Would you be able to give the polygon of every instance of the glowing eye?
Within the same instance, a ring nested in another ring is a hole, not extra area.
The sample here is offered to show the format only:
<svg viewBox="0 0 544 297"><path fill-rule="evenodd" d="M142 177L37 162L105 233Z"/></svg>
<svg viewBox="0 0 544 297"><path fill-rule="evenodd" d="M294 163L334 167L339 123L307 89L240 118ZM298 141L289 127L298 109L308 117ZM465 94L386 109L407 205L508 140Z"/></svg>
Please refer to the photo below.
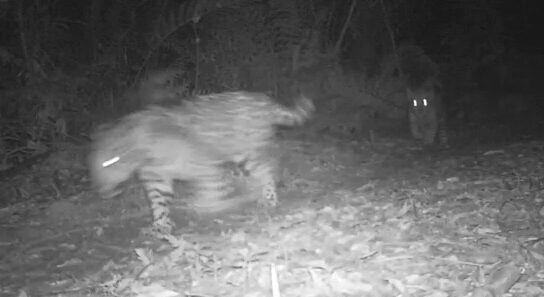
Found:
<svg viewBox="0 0 544 297"><path fill-rule="evenodd" d="M115 157L114 157L108 160L103 162L102 164L102 168L103 166L104 168L112 165L116 163L121 159L119 158L121 157L117 156Z"/></svg>
<svg viewBox="0 0 544 297"><path fill-rule="evenodd" d="M423 105L426 106L428 105L427 99L425 98L423 98Z"/></svg>
<svg viewBox="0 0 544 297"><path fill-rule="evenodd" d="M417 99L413 99L413 106L416 107L418 106Z"/></svg>

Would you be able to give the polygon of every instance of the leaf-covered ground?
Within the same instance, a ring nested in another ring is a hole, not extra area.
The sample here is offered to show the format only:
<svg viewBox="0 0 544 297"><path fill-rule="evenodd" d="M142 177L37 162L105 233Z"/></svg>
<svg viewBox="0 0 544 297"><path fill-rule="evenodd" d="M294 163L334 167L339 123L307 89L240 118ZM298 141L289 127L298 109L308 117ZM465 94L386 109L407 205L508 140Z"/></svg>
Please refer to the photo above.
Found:
<svg viewBox="0 0 544 297"><path fill-rule="evenodd" d="M174 212L179 228L168 242L145 237L140 231L149 224L148 208L138 188L128 189L123 198L103 200L90 191L84 165L85 149L69 146L0 181L0 296L11 296L349 296L387 297L392 296L462 296L485 297L512 296L544 296L542 224L544 213L543 171L544 142L529 142L443 150L416 150L409 141L380 139L374 143L337 141L322 136L320 141L313 139L285 140L280 184L281 206L274 210L257 209L251 205L219 216L198 216L179 210Z"/></svg>

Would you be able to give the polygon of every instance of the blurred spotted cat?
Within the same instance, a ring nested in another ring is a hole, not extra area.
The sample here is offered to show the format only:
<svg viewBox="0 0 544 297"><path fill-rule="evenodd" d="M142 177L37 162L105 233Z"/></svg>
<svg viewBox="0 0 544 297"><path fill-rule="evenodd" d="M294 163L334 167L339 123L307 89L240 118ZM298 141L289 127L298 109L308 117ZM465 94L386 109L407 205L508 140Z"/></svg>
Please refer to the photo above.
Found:
<svg viewBox="0 0 544 297"><path fill-rule="evenodd" d="M302 97L296 100L294 108L283 107L265 94L245 92L227 92L196 97L172 106L153 106L127 116L110 126L101 128L94 134L92 149L89 159L91 177L95 186L102 195L107 197L112 196L119 192L119 186L133 175L137 175L146 190L153 214L153 225L158 232L169 233L174 226L169 217L169 203L174 195L173 184L175 180L192 182L197 193L191 204L196 211L205 212L220 211L238 206L241 202L234 199L224 199L229 193L229 183L233 180L224 164L244 164L240 170L259 183L262 193L257 199L263 205L274 206L278 204L275 178L276 170L276 161L270 152L273 145L276 125L298 125L306 121L314 111L312 100Z"/></svg>

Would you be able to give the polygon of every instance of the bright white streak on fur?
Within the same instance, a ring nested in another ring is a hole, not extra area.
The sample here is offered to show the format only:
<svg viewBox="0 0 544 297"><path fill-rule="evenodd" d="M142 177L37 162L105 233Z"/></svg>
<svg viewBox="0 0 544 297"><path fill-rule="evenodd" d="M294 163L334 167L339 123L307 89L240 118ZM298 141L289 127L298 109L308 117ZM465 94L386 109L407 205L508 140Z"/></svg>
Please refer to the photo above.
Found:
<svg viewBox="0 0 544 297"><path fill-rule="evenodd" d="M116 163L120 160L120 157L118 156L116 156L108 160L103 162L102 165L103 169L104 168L108 167Z"/></svg>

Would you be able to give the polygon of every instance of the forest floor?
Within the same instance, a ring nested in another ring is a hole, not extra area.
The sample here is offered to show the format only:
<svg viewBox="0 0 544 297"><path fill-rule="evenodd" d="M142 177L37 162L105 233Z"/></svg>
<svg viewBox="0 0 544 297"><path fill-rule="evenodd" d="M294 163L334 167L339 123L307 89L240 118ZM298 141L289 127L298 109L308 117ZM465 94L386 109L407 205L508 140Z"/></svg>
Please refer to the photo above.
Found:
<svg viewBox="0 0 544 297"><path fill-rule="evenodd" d="M85 169L86 148L70 145L0 180L0 296L259 296L367 296L371 297L406 296L471 296L475 297L522 296L544 296L544 234L544 143L537 141L440 150L416 148L409 140L379 138L373 143L335 140L331 137L321 136L282 141L286 149L281 158L280 206L274 210L258 209L252 206L213 217L200 217L174 212L178 228L169 242L146 237L139 231L150 224L149 211L140 192L134 191L127 198L103 200L91 191Z"/></svg>

